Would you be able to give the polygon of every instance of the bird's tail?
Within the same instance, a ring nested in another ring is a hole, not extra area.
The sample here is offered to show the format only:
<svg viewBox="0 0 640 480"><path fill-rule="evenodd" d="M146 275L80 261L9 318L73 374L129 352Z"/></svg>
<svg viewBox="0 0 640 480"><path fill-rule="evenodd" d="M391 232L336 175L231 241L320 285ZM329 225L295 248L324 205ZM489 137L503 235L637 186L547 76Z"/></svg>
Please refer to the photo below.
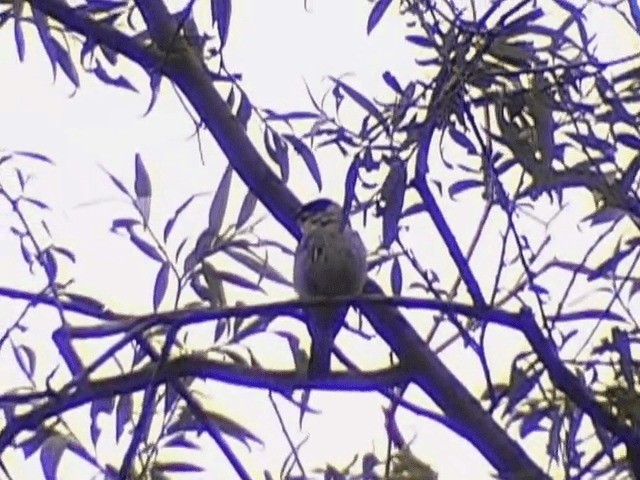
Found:
<svg viewBox="0 0 640 480"><path fill-rule="evenodd" d="M347 311L347 307L311 307L308 311L308 316L307 325L312 342L309 363L307 373L309 379L318 379L328 376L330 370L331 354L334 340L341 326Z"/></svg>

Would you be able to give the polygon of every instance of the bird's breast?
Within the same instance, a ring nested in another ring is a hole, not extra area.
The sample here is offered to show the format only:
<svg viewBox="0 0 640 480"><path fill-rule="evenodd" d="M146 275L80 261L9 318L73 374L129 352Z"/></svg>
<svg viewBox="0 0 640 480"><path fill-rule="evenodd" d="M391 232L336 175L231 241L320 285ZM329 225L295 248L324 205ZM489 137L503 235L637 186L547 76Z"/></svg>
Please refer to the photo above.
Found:
<svg viewBox="0 0 640 480"><path fill-rule="evenodd" d="M356 294L361 292L366 275L366 253L360 238L356 232L349 230L341 231L335 229L311 232L303 237L296 251L294 269L294 285L300 297L336 296Z"/></svg>

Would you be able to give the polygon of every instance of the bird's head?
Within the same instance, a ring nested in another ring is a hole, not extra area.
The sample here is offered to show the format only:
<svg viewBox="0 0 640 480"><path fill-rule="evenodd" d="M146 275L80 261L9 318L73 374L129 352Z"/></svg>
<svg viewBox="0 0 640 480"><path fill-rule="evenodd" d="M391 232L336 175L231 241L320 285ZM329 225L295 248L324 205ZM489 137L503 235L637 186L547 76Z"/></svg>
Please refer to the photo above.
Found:
<svg viewBox="0 0 640 480"><path fill-rule="evenodd" d="M340 225L342 220L342 207L333 201L325 198L321 198L305 204L297 211L296 220L302 231L307 232L319 227L325 227L331 224Z"/></svg>

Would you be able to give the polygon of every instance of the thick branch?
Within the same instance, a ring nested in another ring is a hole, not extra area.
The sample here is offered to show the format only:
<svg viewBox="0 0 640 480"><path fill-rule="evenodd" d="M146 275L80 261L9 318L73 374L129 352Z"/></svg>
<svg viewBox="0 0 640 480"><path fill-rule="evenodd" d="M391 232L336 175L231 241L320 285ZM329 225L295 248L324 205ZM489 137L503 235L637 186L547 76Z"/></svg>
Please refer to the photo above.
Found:
<svg viewBox="0 0 640 480"><path fill-rule="evenodd" d="M33 7L50 17L58 21L67 28L106 46L133 61L148 71L162 62L163 56L158 50L152 49L150 45L145 45L141 40L127 36L108 23L97 22L91 18L89 14L79 9L74 8L59 0L30 0Z"/></svg>
<svg viewBox="0 0 640 480"><path fill-rule="evenodd" d="M619 420L595 400L592 394L585 386L582 381L567 368L559 357L555 349L555 345L544 337L533 316L532 310L524 309L521 313L521 328L525 336L544 365L555 386L561 390L581 409L592 419L593 423L601 426L607 430L625 445L627 449L627 455L636 478L640 478L640 436L635 430Z"/></svg>
<svg viewBox="0 0 640 480"><path fill-rule="evenodd" d="M313 387L320 389L350 391L375 391L386 388L390 388L406 380L404 369L394 368L368 374L338 373L320 381L310 382L302 375L287 372L269 371L256 368L230 364L194 355L175 358L159 366L154 362L136 371L96 380L87 381L73 388L62 387L70 392L65 395L42 392L0 396L0 401L5 404L13 404L49 398L28 412L12 417L0 434L0 451L4 450L19 433L26 430L35 430L47 419L62 414L71 409L96 400L137 392L182 378L194 377L219 381L240 386L282 392L286 395L296 389Z"/></svg>

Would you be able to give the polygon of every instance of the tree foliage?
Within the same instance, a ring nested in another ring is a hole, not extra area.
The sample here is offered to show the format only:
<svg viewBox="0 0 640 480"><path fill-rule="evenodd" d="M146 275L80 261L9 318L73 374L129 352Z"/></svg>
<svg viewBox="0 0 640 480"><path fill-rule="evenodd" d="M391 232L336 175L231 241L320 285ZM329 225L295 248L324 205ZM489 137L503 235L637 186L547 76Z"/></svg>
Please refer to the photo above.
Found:
<svg viewBox="0 0 640 480"><path fill-rule="evenodd" d="M211 134L228 160L202 228L172 244L175 228L201 194L191 193L157 233L151 226L151 199L160 194L141 154L135 153L133 186L105 172L129 207L128 215L110 219L112 232L123 236L158 269L151 289L153 310L141 316L122 312L102 298L84 297L60 272L60 263L74 264L75 252L59 243L47 228L48 205L32 189L24 166L34 161L56 169L47 155L15 150L0 157L0 168L12 171L18 188L0 185L0 197L13 211L8 230L16 239L26 268L46 284L41 291L2 287L0 295L25 308L0 337L0 351L9 351L29 386L6 385L0 396L3 414L0 451L19 450L27 457L39 452L44 477L54 479L62 454L67 451L85 460L106 478L162 478L203 471L193 454L203 449L203 436L213 441L240 478L253 478L229 444L231 438L253 448L263 443L241 420L211 408L193 387L207 380L277 393L307 414L314 401L297 395L304 388L376 392L385 399L384 427L388 437L388 452L363 452L350 466L324 468L325 478L436 478L427 460L416 457L396 417L400 410L439 423L474 445L500 478L545 478L558 472L566 478L640 478L640 442L637 362L639 267L640 68L638 52L605 61L597 55L597 34L589 27L588 16L606 11L638 39L640 15L634 2L496 1L482 8L473 1L375 0L362 27L372 36L389 15L401 15L406 25L406 47L414 50L420 76L406 79L389 70L382 75L388 94L374 99L345 78L331 77L331 90L320 100L310 91L311 110L281 112L253 105L240 76L223 59L229 35L243 35L228 0L210 0L208 18L195 18L196 0L171 14L163 2L90 0L74 7L60 0L1 2L0 26L13 29L18 57L27 62L30 47L22 30L34 24L55 78L60 72L78 89L89 74L107 86L138 92L122 64L132 60L148 74L152 111L165 81L177 88L199 135ZM256 207L263 205L293 236L300 236L292 217L300 204L287 186L293 161L304 165L318 189L330 181L320 160L322 151L338 152L347 164L343 199L357 218L368 217L380 244L371 246L370 277L363 296L336 301L353 303L395 355L388 368L363 372L349 352L335 352L348 369L324 381L308 382L304 374L306 355L294 333L279 332L290 344L293 360L287 372L265 369L246 343L271 331L273 320L286 315L303 319L305 302L295 301L230 306L225 292L229 286L265 293L276 284L289 286L289 277L269 261L269 252L292 253L280 239L255 237ZM467 348L484 378L484 394L475 396L446 362L433 338L442 329L456 334L449 340ZM22 338L33 316L58 319L51 339L63 361L57 367L39 365L40 352ZM511 361L509 379L495 379L486 338L500 328L527 345ZM95 451L103 432L98 416L114 422L116 441L127 444L118 464L106 462ZM452 204L482 206L470 242L464 241L448 211ZM562 256L563 229L580 228L594 239L577 261ZM91 445L79 440L67 418L77 406L88 407ZM280 474L284 478L313 477L294 444ZM193 350L187 334L203 324L215 327L210 348ZM450 263L446 270L437 271L422 250L420 232L432 229L431 249ZM108 342L109 348L90 359L78 353L77 343L97 339ZM567 207L592 199L591 211L584 219L566 215ZM533 438L545 440L547 459L534 458L527 450ZM413 387L427 394L437 409L416 403L406 393ZM221 258L235 262L251 275L223 269ZM229 208L230 195L245 195L238 212ZM104 367L116 358L120 374L104 375ZM357 112L359 122L343 121L345 109ZM248 187L246 193L232 186L235 175ZM263 137L249 140L249 128L257 127ZM163 453L171 448L180 452L169 462ZM45 382L37 380L36 370L47 369ZM557 227L556 216L575 223ZM427 317L432 326L425 337L422 333ZM17 478L5 461L5 475Z"/></svg>

